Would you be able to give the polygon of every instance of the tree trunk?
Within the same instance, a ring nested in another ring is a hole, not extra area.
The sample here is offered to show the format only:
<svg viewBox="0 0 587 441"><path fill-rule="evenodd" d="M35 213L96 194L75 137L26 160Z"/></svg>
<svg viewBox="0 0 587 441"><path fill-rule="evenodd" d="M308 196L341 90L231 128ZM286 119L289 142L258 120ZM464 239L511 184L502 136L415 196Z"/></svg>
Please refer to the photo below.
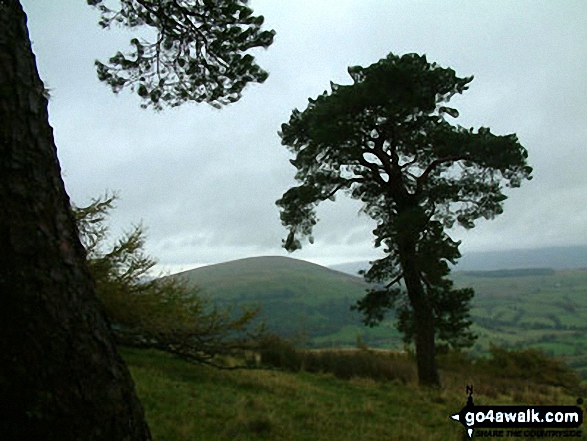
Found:
<svg viewBox="0 0 587 441"><path fill-rule="evenodd" d="M85 263L85 251L80 243L66 192L62 181L51 128L49 124L43 85L38 75L26 25L26 17L18 0L0 0L0 303L0 432L3 440L147 440L151 438L131 377L113 342L113 338L95 293L95 287Z"/></svg>
<svg viewBox="0 0 587 441"><path fill-rule="evenodd" d="M419 208L407 208L399 217L398 223L400 230L398 242L398 250L409 300L414 312L415 322L415 340L417 367L419 382L422 386L433 387L440 387L440 379L438 373L435 356L435 336L434 317L432 307L422 283L416 257L416 241L419 231L418 216L413 214L419 212Z"/></svg>
<svg viewBox="0 0 587 441"><path fill-rule="evenodd" d="M424 386L435 387L440 387L440 380L437 369L435 355L435 333L433 312L417 272L416 272L411 264L407 263L403 268L406 286L411 305L414 311L416 331L415 340L416 354L419 383Z"/></svg>

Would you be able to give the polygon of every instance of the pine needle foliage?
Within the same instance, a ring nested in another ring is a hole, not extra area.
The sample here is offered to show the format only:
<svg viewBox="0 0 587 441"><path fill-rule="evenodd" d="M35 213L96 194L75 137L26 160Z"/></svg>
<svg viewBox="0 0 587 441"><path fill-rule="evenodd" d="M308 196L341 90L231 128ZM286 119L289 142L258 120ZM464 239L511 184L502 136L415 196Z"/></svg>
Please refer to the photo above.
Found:
<svg viewBox="0 0 587 441"><path fill-rule="evenodd" d="M87 0L88 4L95 7L100 13L99 26L106 28L116 25L131 29L142 28L148 30L139 35L155 35L151 40L135 37L130 40L131 50L126 55L119 51L106 62L95 61L98 78L109 85L116 94L126 87L136 92L143 101L142 108L151 107L161 111L165 106L174 107L188 101L205 102L217 108L239 100L246 85L251 82L263 83L269 74L258 66L249 51L255 48L267 48L272 44L275 32L271 30L262 30L264 17L254 15L246 0L118 0L116 9L109 7L104 0Z"/></svg>
<svg viewBox="0 0 587 441"><path fill-rule="evenodd" d="M302 247L301 237L313 242L312 231L317 221L316 206L342 193L363 203L362 210L378 224L373 231L376 247L383 247L386 256L375 261L364 274L366 281L375 285L355 307L364 314L366 324L373 325L381 321L392 308L398 313L398 323L406 338L415 342L420 382L426 385L439 386L439 379L435 365L435 341L457 348L470 346L475 340L469 329L469 302L474 293L469 289L455 289L449 278L449 265L460 257L459 244L447 233L455 224L470 229L479 218L492 219L502 213L505 187L515 188L531 177L532 169L527 163L527 152L515 134L494 135L489 128L470 129L451 124L450 119L459 117L458 109L448 106L451 98L466 91L474 77L458 77L454 70L427 61L425 54L390 55L367 67L354 66L347 69L353 84L345 85L331 83L331 90L309 100L306 110L293 109L288 123L282 125L280 135L283 143L295 157L290 161L297 171L295 177L300 184L287 190L277 202L281 210L281 221L290 230L282 245L290 252Z"/></svg>
<svg viewBox="0 0 587 441"><path fill-rule="evenodd" d="M240 356L246 351L255 348L263 332L262 327L255 325L259 310L248 309L238 312L231 308L219 309L214 307L198 288L189 287L182 280L171 277L150 278L149 273L157 261L145 253L145 234L142 224L135 225L114 242L110 241L107 220L108 213L113 209L117 194L105 195L94 200L86 207L73 207L82 242L86 248L89 267L97 286L97 292L104 306L118 343L127 346L158 349L174 354L191 362L209 364L217 367L228 368L221 361L221 357Z"/></svg>

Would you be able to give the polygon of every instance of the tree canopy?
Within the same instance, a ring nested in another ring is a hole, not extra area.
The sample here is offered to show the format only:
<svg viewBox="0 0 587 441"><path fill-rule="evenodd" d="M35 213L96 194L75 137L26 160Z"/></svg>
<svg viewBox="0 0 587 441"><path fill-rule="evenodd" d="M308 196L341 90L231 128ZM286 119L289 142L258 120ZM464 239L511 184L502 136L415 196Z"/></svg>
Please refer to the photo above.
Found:
<svg viewBox="0 0 587 441"><path fill-rule="evenodd" d="M244 87L251 82L263 83L269 75L255 63L255 58L247 51L260 47L266 48L272 44L275 31L261 30L264 20L263 16L255 16L252 9L247 6L248 0L120 0L119 7L115 9L106 6L104 0L87 0L88 4L97 8L101 14L100 24L104 29L116 24L129 28L145 27L155 36L153 40L135 37L130 40L132 50L126 54L118 52L105 63L96 61L99 79L110 85L116 94L126 86L135 91L143 101L142 107L152 106L159 111L165 106L175 107L186 101L205 102L217 107L237 101L241 98Z"/></svg>
<svg viewBox="0 0 587 441"><path fill-rule="evenodd" d="M277 203L281 210L281 221L290 230L283 246L290 251L301 248L300 238L307 237L312 241L312 230L317 221L316 208L321 201L333 200L339 191L364 203L362 211L376 221L375 247L384 246L385 257L375 261L365 274L366 280L377 285L355 306L365 313L366 323L373 324L381 320L386 311L396 306L401 330L416 341L420 379L424 383L438 383L434 362L434 336L455 346L466 346L473 341L468 329L468 302L473 294L471 290L455 290L447 276L449 272L448 262L455 262L460 257L459 244L446 232L456 224L471 229L479 218L491 219L503 212L504 187L519 187L523 180L531 178L532 168L526 164L527 153L515 134L495 135L488 128L470 129L451 124L449 118L459 117L457 109L447 106L451 98L467 89L474 77L458 77L454 70L427 61L426 56L416 54L390 55L369 67L354 66L347 69L353 82L350 86L331 83L331 91L310 100L304 112L294 109L288 123L282 125L280 135L283 143L296 156L290 162L298 169L295 178L301 185L289 189Z"/></svg>

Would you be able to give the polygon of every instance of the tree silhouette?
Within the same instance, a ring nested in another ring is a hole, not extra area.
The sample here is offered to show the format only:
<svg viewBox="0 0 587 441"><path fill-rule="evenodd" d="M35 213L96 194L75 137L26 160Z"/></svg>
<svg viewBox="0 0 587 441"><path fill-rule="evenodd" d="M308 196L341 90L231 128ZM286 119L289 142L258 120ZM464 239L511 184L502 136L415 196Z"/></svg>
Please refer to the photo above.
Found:
<svg viewBox="0 0 587 441"><path fill-rule="evenodd" d="M331 90L311 100L304 111L294 110L288 123L282 125L281 140L296 157L290 161L298 169L295 177L301 184L288 190L277 203L281 208L281 221L290 230L283 247L291 251L302 247L298 236L310 236L317 221L315 208L322 201L334 198L339 191L364 203L362 210L378 223L374 233L376 247L384 245L385 257L375 261L365 275L366 280L377 285L354 307L364 312L366 324L373 324L383 319L385 312L396 306L400 327L407 339L415 339L420 384L435 386L440 384L435 362L435 337L457 347L470 345L474 338L468 330L468 303L473 294L471 289L456 290L448 279L449 269L447 262L455 262L460 256L457 243L445 231L457 223L469 229L479 217L490 219L501 213L504 199L503 186L518 187L524 179L529 179L532 169L526 163L527 153L514 134L497 137L488 128L468 129L450 124L446 117L458 118L458 111L447 105L452 96L465 91L473 78L459 78L452 69L443 68L417 54L391 55L368 67L349 67L352 85L331 84Z"/></svg>
<svg viewBox="0 0 587 441"><path fill-rule="evenodd" d="M203 1L151 0L121 0L119 9L109 9L102 0L87 0L89 4L96 7L101 13L100 25L106 29L115 24L130 28L145 27L154 31L156 37L154 41L136 38L131 38L132 51L127 54L119 52L109 59L107 63L96 61L99 79L109 84L116 93L126 87L136 91L143 101L142 107L152 106L160 111L165 105L175 107L187 101L206 102L217 108L241 99L243 88L250 82L264 82L268 74L257 65L253 56L245 52L258 46L266 48L273 43L274 31L262 31L263 16L255 16L244 0Z"/></svg>

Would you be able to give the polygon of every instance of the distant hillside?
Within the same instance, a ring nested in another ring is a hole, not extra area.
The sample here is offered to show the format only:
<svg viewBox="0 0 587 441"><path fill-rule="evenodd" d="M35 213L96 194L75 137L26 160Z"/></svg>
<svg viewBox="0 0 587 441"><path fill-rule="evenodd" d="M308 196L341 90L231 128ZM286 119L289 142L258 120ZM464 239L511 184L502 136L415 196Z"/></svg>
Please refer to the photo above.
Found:
<svg viewBox="0 0 587 441"><path fill-rule="evenodd" d="M575 246L571 247L554 247L531 249L524 249L484 252L477 252L465 253L454 268L454 271L494 271L508 269L552 268L556 270L575 269L587 268L587 246ZM365 260L330 266L333 269L355 275L359 270L368 268L369 264Z"/></svg>
<svg viewBox="0 0 587 441"><path fill-rule="evenodd" d="M486 252L468 253L460 259L455 269L460 271L481 270L479 271L510 269L539 268L551 268L556 270L575 269L587 268L587 246L578 246L574 247L555 247Z"/></svg>
<svg viewBox="0 0 587 441"><path fill-rule="evenodd" d="M247 258L203 267L173 275L201 287L206 295L210 296L214 302L220 305L260 305L262 309L262 316L271 330L287 337L304 334L317 344L348 344L348 341L354 342L356 337L364 328L361 321L362 316L358 312L349 310L351 305L364 296L367 284L360 278L301 260L278 256ZM382 330L370 331L373 336L380 334Z"/></svg>
<svg viewBox="0 0 587 441"><path fill-rule="evenodd" d="M363 296L367 286L361 278L336 271L304 261L285 257L256 257L208 266L174 275L198 285L220 306L258 305L270 330L284 337L306 336L300 343L315 347L347 347L356 345L357 337L370 346L384 348L402 348L401 337L393 325L393 314L379 326L372 328L365 327L358 312L349 310ZM486 352L490 342L510 348L538 347L550 353L566 357L570 364L587 376L587 270L556 270L549 268L512 268L492 271L455 271L452 275L457 287L474 287L476 293L472 303L471 317L474 323L473 328L480 338L472 350L478 354Z"/></svg>
<svg viewBox="0 0 587 441"><path fill-rule="evenodd" d="M213 298L222 298L228 300L256 300L278 297L285 300L299 300L309 304L318 304L324 299L332 299L354 297L361 294L366 288L366 284L361 278L305 261L281 256L266 256L241 259L203 267L179 273L175 275L200 286Z"/></svg>
<svg viewBox="0 0 587 441"><path fill-rule="evenodd" d="M474 288L475 296L472 302L471 317L474 324L473 329L480 337L474 348L475 352L483 352L490 342L510 348L539 348L550 354L564 357L570 365L579 370L587 379L587 270L532 270L476 272L460 271L453 273L453 278L457 286L469 286Z"/></svg>

